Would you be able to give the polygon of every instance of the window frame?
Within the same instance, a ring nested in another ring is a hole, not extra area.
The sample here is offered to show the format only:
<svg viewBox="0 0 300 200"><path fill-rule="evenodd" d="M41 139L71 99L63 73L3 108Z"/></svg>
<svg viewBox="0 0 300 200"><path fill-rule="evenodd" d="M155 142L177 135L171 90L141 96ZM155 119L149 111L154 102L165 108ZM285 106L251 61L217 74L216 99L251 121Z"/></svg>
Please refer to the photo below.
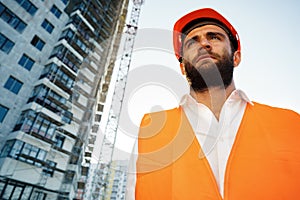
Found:
<svg viewBox="0 0 300 200"><path fill-rule="evenodd" d="M19 5L27 11L30 15L34 16L38 9L31 1L27 0L15 0Z"/></svg>
<svg viewBox="0 0 300 200"><path fill-rule="evenodd" d="M27 163L33 165L40 167L42 167L42 164L38 161L40 161L44 162L47 156L47 151L44 150L38 147L25 142L17 139L12 139L14 140L8 140L4 145L1 151L1 157L10 157ZM20 156L23 154L29 157L29 158ZM32 158L34 159L29 159Z"/></svg>
<svg viewBox="0 0 300 200"><path fill-rule="evenodd" d="M55 28L53 24L51 23L46 19L45 18L41 25L41 27L43 27L47 32L51 34L53 32L54 28Z"/></svg>
<svg viewBox="0 0 300 200"><path fill-rule="evenodd" d="M22 33L27 26L27 24L19 18L16 14L1 3L0 2L0 7L4 9L1 9L0 12L0 18L8 24L13 28L20 33Z"/></svg>
<svg viewBox="0 0 300 200"><path fill-rule="evenodd" d="M70 0L61 0L64 5L67 5L69 1Z"/></svg>
<svg viewBox="0 0 300 200"><path fill-rule="evenodd" d="M33 133L51 141L55 133L56 127L55 123L54 123L48 119L43 115L39 114L41 113L36 113L32 110L27 110L22 112L15 126L14 131L19 130L20 130L26 133Z"/></svg>
<svg viewBox="0 0 300 200"><path fill-rule="evenodd" d="M0 48L4 53L9 54L13 47L14 47L15 43L8 38L4 35L1 32L0 34Z"/></svg>
<svg viewBox="0 0 300 200"><path fill-rule="evenodd" d="M32 38L32 39L30 43L37 49L40 51L42 51L46 43L39 37L36 35Z"/></svg>
<svg viewBox="0 0 300 200"><path fill-rule="evenodd" d="M55 5L53 5L50 10L52 14L54 14L55 17L59 19L62 14L62 11Z"/></svg>
<svg viewBox="0 0 300 200"><path fill-rule="evenodd" d="M23 54L18 63L18 64L29 71L30 71L35 63L35 61L30 57L26 54Z"/></svg>
<svg viewBox="0 0 300 200"><path fill-rule="evenodd" d="M4 89L5 88L14 93L14 94L18 94L21 89L23 85L23 82L22 82L14 77L12 76L10 76L7 80L4 85Z"/></svg>
<svg viewBox="0 0 300 200"><path fill-rule="evenodd" d="M60 134L56 134L54 138L54 146L58 147L59 148L63 148L63 147L66 137Z"/></svg>
<svg viewBox="0 0 300 200"><path fill-rule="evenodd" d="M43 174L44 174L50 177L53 177L54 172L57 165L57 163L53 161L49 160L46 160L46 162L47 164L43 166L43 172L42 170Z"/></svg>
<svg viewBox="0 0 300 200"><path fill-rule="evenodd" d="M9 108L0 104L0 122L1 124L4 120L9 110Z"/></svg>

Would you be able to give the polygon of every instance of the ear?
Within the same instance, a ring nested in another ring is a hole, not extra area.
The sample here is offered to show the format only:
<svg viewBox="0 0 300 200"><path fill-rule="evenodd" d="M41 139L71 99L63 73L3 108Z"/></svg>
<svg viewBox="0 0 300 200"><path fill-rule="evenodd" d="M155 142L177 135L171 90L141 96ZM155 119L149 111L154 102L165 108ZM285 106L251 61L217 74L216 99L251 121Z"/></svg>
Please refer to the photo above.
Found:
<svg viewBox="0 0 300 200"><path fill-rule="evenodd" d="M181 62L180 65L180 67L182 75L186 75L184 64L184 63Z"/></svg>
<svg viewBox="0 0 300 200"><path fill-rule="evenodd" d="M238 49L236 52L235 50L233 57L234 67L236 67L240 64L241 60L241 53Z"/></svg>

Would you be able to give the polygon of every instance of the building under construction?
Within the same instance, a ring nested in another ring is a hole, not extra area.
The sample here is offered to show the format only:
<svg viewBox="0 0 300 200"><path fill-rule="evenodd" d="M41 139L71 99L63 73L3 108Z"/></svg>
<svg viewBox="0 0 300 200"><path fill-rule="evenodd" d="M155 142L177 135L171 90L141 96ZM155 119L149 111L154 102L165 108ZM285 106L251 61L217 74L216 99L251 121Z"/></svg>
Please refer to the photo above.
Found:
<svg viewBox="0 0 300 200"><path fill-rule="evenodd" d="M105 101L127 13L129 0L0 0L0 92L0 199L84 199L86 183L90 166L91 157L93 152Z"/></svg>

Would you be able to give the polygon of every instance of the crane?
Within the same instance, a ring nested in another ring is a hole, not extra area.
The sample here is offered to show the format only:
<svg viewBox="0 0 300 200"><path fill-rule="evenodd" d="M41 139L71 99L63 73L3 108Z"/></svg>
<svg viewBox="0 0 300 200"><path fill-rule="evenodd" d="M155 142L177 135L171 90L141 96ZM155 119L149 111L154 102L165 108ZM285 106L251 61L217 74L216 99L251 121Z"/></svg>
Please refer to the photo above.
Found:
<svg viewBox="0 0 300 200"><path fill-rule="evenodd" d="M104 136L102 143L101 150L97 166L98 172L99 174L95 175L94 178L99 180L94 181L94 185L97 181L99 183L98 188L94 186L93 195L92 193L93 199L105 199L106 192L108 180L108 172L111 166L115 144L122 105L124 97L127 80L127 77L131 61L132 54L136 35L138 28L138 24L141 8L144 3L144 0L133 0L133 4L129 21L125 27L125 40L123 48L123 52L121 56L119 68L118 67L114 91L112 97L111 104L108 115L108 119L105 127Z"/></svg>

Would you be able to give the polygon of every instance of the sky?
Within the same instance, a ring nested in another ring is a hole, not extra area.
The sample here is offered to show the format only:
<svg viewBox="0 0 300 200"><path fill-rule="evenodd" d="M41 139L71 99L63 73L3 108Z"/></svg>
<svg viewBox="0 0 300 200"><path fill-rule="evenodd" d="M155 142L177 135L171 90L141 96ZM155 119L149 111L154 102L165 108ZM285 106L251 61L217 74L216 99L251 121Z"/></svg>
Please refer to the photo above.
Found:
<svg viewBox="0 0 300 200"><path fill-rule="evenodd" d="M299 24L300 16L300 1L294 0L283 1L279 0L256 0L248 1L228 0L224 1L218 0L145 0L140 15L138 31L133 52L126 91L120 123L116 148L123 152L131 152L132 146L135 140L141 118L145 113L172 108L178 106L181 96L188 92L188 86L185 79L180 72L178 63L172 49L172 28L177 19L191 11L206 7L213 8L224 16L235 28L239 35L241 43L242 61L234 72L235 87L244 90L251 100L273 106L291 109L300 113L300 68L299 64L300 42L300 28Z"/></svg>

